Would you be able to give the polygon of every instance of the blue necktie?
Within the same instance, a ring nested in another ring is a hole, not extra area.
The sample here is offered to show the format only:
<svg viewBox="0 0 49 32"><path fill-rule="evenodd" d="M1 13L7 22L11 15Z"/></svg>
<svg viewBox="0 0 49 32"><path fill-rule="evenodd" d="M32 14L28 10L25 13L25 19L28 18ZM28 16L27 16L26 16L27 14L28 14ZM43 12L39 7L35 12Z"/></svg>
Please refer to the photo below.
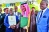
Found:
<svg viewBox="0 0 49 32"><path fill-rule="evenodd" d="M43 11L41 11L41 12L40 19L43 13Z"/></svg>
<svg viewBox="0 0 49 32"><path fill-rule="evenodd" d="M43 11L42 10L39 18L39 19L40 21L40 19L42 16ZM38 22L39 24L39 20Z"/></svg>

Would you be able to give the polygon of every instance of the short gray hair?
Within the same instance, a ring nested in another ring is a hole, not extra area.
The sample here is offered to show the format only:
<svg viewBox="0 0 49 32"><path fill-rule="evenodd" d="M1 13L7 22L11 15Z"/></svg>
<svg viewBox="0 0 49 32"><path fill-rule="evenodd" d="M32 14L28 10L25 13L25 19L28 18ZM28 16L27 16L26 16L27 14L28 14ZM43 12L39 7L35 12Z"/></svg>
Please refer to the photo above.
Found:
<svg viewBox="0 0 49 32"><path fill-rule="evenodd" d="M41 0L44 1L48 4L48 0Z"/></svg>

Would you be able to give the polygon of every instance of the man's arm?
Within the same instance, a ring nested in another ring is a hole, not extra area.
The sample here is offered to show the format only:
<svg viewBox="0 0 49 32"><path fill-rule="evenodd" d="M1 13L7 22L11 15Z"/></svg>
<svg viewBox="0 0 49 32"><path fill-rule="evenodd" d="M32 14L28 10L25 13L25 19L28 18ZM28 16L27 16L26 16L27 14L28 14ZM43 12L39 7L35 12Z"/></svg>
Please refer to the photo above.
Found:
<svg viewBox="0 0 49 32"><path fill-rule="evenodd" d="M9 28L10 28L9 24L8 23L8 16L6 16L4 20L4 25Z"/></svg>

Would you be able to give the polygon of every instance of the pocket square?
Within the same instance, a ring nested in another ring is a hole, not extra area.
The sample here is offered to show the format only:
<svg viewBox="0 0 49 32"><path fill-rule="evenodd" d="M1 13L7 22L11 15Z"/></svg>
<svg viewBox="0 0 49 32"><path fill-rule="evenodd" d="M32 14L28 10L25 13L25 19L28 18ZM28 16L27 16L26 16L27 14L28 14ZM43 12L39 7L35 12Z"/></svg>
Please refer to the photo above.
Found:
<svg viewBox="0 0 49 32"><path fill-rule="evenodd" d="M46 18L46 16L43 16L43 18Z"/></svg>

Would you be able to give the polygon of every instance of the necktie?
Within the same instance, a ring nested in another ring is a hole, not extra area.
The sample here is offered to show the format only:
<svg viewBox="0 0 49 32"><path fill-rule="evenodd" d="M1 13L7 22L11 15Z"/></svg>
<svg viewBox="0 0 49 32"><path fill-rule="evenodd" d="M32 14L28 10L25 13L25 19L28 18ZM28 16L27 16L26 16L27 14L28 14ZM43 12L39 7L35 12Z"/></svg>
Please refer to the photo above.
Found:
<svg viewBox="0 0 49 32"><path fill-rule="evenodd" d="M41 13L40 18L41 18L43 11L41 11Z"/></svg>
<svg viewBox="0 0 49 32"><path fill-rule="evenodd" d="M42 10L40 16L38 20L40 20L40 19L42 15L43 11ZM38 22L39 24L39 21Z"/></svg>

